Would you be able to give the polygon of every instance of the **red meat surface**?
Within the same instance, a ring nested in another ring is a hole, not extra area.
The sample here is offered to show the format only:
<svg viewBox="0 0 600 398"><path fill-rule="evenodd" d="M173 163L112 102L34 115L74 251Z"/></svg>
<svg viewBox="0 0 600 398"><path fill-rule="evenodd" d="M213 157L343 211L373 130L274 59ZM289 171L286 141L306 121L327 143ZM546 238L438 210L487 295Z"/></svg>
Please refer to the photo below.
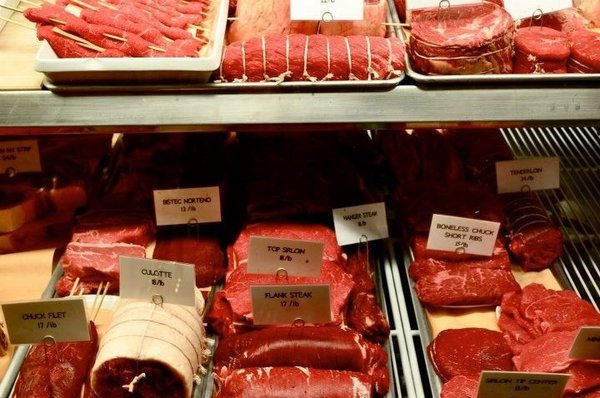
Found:
<svg viewBox="0 0 600 398"><path fill-rule="evenodd" d="M34 345L29 351L21 367L14 389L14 398L52 398L56 397L73 398L80 396L83 386L93 362L98 346L98 337L95 325L90 322L90 341L61 343L50 346L44 344Z"/></svg>
<svg viewBox="0 0 600 398"><path fill-rule="evenodd" d="M596 33L591 31L581 30L574 32L571 36L571 57L579 63L593 71L592 73L600 73L600 33Z"/></svg>
<svg viewBox="0 0 600 398"><path fill-rule="evenodd" d="M376 297L371 293L362 292L358 293L355 291L351 296L346 317L346 322L348 326L355 330L368 339L375 342L383 344L387 341L390 333L390 325L378 302Z"/></svg>
<svg viewBox="0 0 600 398"><path fill-rule="evenodd" d="M293 396L301 396L307 398L317 398L325 396L329 398L364 398L373 397L375 392L374 383L368 375L362 373L347 371L315 369L296 367L275 367L271 368L246 368L223 373L216 378L217 384L217 398L241 398L266 397L281 398Z"/></svg>
<svg viewBox="0 0 600 398"><path fill-rule="evenodd" d="M508 256L508 252L504 250L500 251L500 253L487 258L459 261L452 261L438 260L431 258L423 258L413 261L409 268L409 275L412 279L417 280L425 276L435 274L442 271L446 271L452 269L473 269L477 268L496 269L500 270L511 271L511 264Z"/></svg>
<svg viewBox="0 0 600 398"><path fill-rule="evenodd" d="M238 41L230 44L224 49L218 80L226 82L239 82L248 81L253 82L283 79L295 81L310 80L345 80L360 79L381 80L400 74L404 69L404 47L400 39L369 36L352 36L346 37L292 34L287 36L275 35L252 38L242 42ZM345 75L339 75L347 68L349 73Z"/></svg>
<svg viewBox="0 0 600 398"><path fill-rule="evenodd" d="M87 243L128 243L143 246L147 246L154 241L156 230L154 222L150 216L143 213L112 211L94 211L78 217L77 224L74 229L72 238L72 242Z"/></svg>
<svg viewBox="0 0 600 398"><path fill-rule="evenodd" d="M508 250L520 266L527 271L538 271L549 267L558 259L563 252L563 237L559 228L555 226L548 216L543 206L537 197L531 194L516 193L518 194L505 194L501 195L504 206L509 234Z"/></svg>
<svg viewBox="0 0 600 398"><path fill-rule="evenodd" d="M420 278L415 285L418 298L424 303L435 307L473 305L493 305L500 304L502 297L505 293L520 290L519 286L511 272L502 270L478 268L479 269L450 269Z"/></svg>
<svg viewBox="0 0 600 398"><path fill-rule="evenodd" d="M501 332L480 328L461 328L459 329L447 329L440 332L427 347L428 355L436 373L442 381L446 382L456 376L478 376L482 370L498 370L509 371L513 370L512 353Z"/></svg>
<svg viewBox="0 0 600 398"><path fill-rule="evenodd" d="M564 61L570 56L570 45L567 35L563 32L553 29L541 26L533 26L518 29L515 36L515 49L524 53L535 57L541 61Z"/></svg>
<svg viewBox="0 0 600 398"><path fill-rule="evenodd" d="M443 384L440 396L440 398L476 398L479 381L479 376L466 376L460 375L454 377L447 382Z"/></svg>
<svg viewBox="0 0 600 398"><path fill-rule="evenodd" d="M177 236L158 237L152 257L154 259L193 264L195 269L196 287L210 287L220 282L226 273L225 254L216 239L201 237L196 238Z"/></svg>
<svg viewBox="0 0 600 398"><path fill-rule="evenodd" d="M489 259L485 256L463 253L458 253L427 249L427 236L421 235L416 235L413 239L411 246L415 259L418 260L430 258L437 260L454 262L473 261L486 261ZM503 256L503 254L506 250L502 241L498 238L494 247L493 256Z"/></svg>
<svg viewBox="0 0 600 398"><path fill-rule="evenodd" d="M258 367L288 367L299 366L305 368L310 368L353 371L368 374L377 386L379 391L387 391L389 384L389 373L386 366L387 360L387 355L381 346L370 342L362 338L357 332L350 329L335 326L331 327L271 327L225 338L220 341L214 356L215 369L220 369L224 367L229 371L236 369Z"/></svg>
<svg viewBox="0 0 600 398"><path fill-rule="evenodd" d="M85 279L87 277L106 277L114 279L119 277L119 256L140 257L145 257L145 248L139 245L123 243L87 243L71 242L67 245L66 250L61 262L65 274L73 276L78 276Z"/></svg>

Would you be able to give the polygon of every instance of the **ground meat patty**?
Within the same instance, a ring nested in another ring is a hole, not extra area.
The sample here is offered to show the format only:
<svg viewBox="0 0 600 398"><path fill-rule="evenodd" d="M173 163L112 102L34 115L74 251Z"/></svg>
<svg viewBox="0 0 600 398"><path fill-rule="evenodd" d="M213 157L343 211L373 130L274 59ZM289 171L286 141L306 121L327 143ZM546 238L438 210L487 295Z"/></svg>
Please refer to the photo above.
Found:
<svg viewBox="0 0 600 398"><path fill-rule="evenodd" d="M434 369L442 381L446 382L458 375L468 375L478 376L482 370L502 370L509 371L513 369L512 360L512 353L501 332L480 328L461 328L459 329L448 329L441 331L428 346L428 354Z"/></svg>
<svg viewBox="0 0 600 398"><path fill-rule="evenodd" d="M571 58L578 63L591 72L589 73L600 73L600 34L589 31L581 30L571 34Z"/></svg>
<svg viewBox="0 0 600 398"><path fill-rule="evenodd" d="M570 45L566 33L549 28L538 26L520 28L515 35L515 61L513 65L513 73L546 73L555 72L566 73L567 68L566 64L570 54Z"/></svg>

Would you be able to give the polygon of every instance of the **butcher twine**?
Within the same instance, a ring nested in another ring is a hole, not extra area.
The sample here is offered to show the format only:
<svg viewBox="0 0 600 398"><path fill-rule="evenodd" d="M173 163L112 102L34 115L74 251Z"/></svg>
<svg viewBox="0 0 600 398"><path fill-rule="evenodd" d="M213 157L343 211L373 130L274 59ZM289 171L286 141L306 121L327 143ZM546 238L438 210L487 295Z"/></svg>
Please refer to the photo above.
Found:
<svg viewBox="0 0 600 398"><path fill-rule="evenodd" d="M370 81L372 77L376 79L376 81L379 77L378 73L372 68L372 61L371 46L369 36L365 36L367 51L367 80L369 80Z"/></svg>
<svg viewBox="0 0 600 398"><path fill-rule="evenodd" d="M308 80L313 82L317 80L315 77L310 76L307 70L308 47L309 43L309 35L305 35L305 41L303 59L304 64L303 67L303 77Z"/></svg>
<svg viewBox="0 0 600 398"><path fill-rule="evenodd" d="M329 80L333 78L334 76L332 72L331 74L331 62L330 45L329 38L330 37L326 36L326 43L327 63L327 73L322 80Z"/></svg>
<svg viewBox="0 0 600 398"><path fill-rule="evenodd" d="M348 56L349 73L348 80L359 80L352 72L352 65L351 52L349 42L347 37L344 37L345 42Z"/></svg>

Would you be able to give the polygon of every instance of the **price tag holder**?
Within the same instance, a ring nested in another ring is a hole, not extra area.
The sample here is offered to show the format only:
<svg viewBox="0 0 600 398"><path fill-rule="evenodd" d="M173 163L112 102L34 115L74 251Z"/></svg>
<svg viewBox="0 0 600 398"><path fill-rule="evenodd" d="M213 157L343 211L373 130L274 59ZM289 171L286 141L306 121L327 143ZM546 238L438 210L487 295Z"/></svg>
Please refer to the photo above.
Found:
<svg viewBox="0 0 600 398"><path fill-rule="evenodd" d="M165 190L156 190L153 192L154 196L154 202L157 226L171 225L178 225L194 223L208 223L221 221L221 215L219 186L211 187L179 189Z"/></svg>
<svg viewBox="0 0 600 398"><path fill-rule="evenodd" d="M504 7L514 20L529 18L540 11L545 14L564 9L573 7L573 0L554 0L550 1L544 0L504 0Z"/></svg>
<svg viewBox="0 0 600 398"><path fill-rule="evenodd" d="M385 205L384 202L335 209L333 211L333 220L338 244L342 246L352 244L364 242L365 238L369 241L387 238L389 237Z"/></svg>
<svg viewBox="0 0 600 398"><path fill-rule="evenodd" d="M497 190L499 194L506 193L552 189L558 189L560 186L560 162L558 157L547 157L545 158L539 158L496 162Z"/></svg>
<svg viewBox="0 0 600 398"><path fill-rule="evenodd" d="M323 242L302 240L282 239L259 236L250 236L249 243L248 273L257 274L270 274L275 275L279 270L283 268L287 276L303 276L316 277L320 277L324 246Z"/></svg>
<svg viewBox="0 0 600 398"><path fill-rule="evenodd" d="M432 218L427 244L427 249L445 251L459 253L465 253L486 256L491 256L494 250L495 244L500 226L500 223L488 221L444 215L434 214Z"/></svg>
<svg viewBox="0 0 600 398"><path fill-rule="evenodd" d="M41 164L38 143L36 140L21 140L17 141L12 141L0 142L0 173L5 173L9 175L13 175L17 173L32 172L37 172L41 171Z"/></svg>
<svg viewBox="0 0 600 398"><path fill-rule="evenodd" d="M570 374L548 373L502 372L503 371L482 371L480 378L477 398L561 398Z"/></svg>
<svg viewBox="0 0 600 398"><path fill-rule="evenodd" d="M258 285L250 286L250 290L254 320L254 325L274 325L279 324L288 325L293 324L299 319L306 323L313 323L318 324L331 322L330 285L283 285Z"/></svg>
<svg viewBox="0 0 600 398"><path fill-rule="evenodd" d="M364 0L290 0L290 20L312 20L328 22L331 21L356 20L363 20L364 16Z"/></svg>
<svg viewBox="0 0 600 398"><path fill-rule="evenodd" d="M585 326L580 328L569 353L569 358L580 359L600 359L600 327Z"/></svg>
<svg viewBox="0 0 600 398"><path fill-rule="evenodd" d="M409 9L435 8L440 7L443 7L466 4L471 4L482 3L482 0L450 0L447 5L445 1L435 0L406 0L406 8Z"/></svg>
<svg viewBox="0 0 600 398"><path fill-rule="evenodd" d="M89 330L84 299L80 297L69 297L67 298L8 303L0 305L4 316L7 333L10 343L15 345L22 344L39 344L50 336L53 342L65 342L86 341L90 340Z"/></svg>
<svg viewBox="0 0 600 398"><path fill-rule="evenodd" d="M194 265L190 264L124 256L119 256L120 268L120 297L138 299L147 301L155 295L160 295L163 302L191 306L195 306L195 270Z"/></svg>

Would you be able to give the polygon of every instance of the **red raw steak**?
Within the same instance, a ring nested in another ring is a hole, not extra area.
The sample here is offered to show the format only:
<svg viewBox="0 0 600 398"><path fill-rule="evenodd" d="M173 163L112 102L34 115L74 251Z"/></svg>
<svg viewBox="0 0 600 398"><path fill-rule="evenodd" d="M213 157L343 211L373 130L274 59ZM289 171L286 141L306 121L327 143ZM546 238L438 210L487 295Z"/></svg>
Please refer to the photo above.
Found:
<svg viewBox="0 0 600 398"><path fill-rule="evenodd" d="M267 367L263 368L246 368L223 373L217 376L216 380L218 385L216 398L257 398L268 397L279 398L297 396L308 398L366 398L373 397L375 392L374 382L368 375L358 372L316 369L297 367Z"/></svg>
<svg viewBox="0 0 600 398"><path fill-rule="evenodd" d="M479 381L479 376L466 376L460 375L454 377L447 382L443 384L440 396L440 398L477 398L477 393Z"/></svg>
<svg viewBox="0 0 600 398"><path fill-rule="evenodd" d="M583 30L575 31L571 36L571 56L574 60L588 68L594 73L600 73L600 33Z"/></svg>
<svg viewBox="0 0 600 398"><path fill-rule="evenodd" d="M78 224L74 229L72 241L83 243L129 243L147 247L154 240L155 234L155 229L154 222L148 214L144 213L113 211L94 211L78 217Z"/></svg>
<svg viewBox="0 0 600 398"><path fill-rule="evenodd" d="M196 287L209 287L215 285L224 277L226 270L225 259L225 255L219 243L214 239L203 237L196 238L181 236L172 236L168 237L158 237L152 257L154 259L179 262L193 264L195 269Z"/></svg>
<svg viewBox="0 0 600 398"><path fill-rule="evenodd" d="M478 376L482 370L500 370L509 371L513 370L512 360L512 353L501 332L480 328L463 328L459 329L448 329L441 331L428 346L427 351L435 371L444 383L458 375L469 376Z"/></svg>
<svg viewBox="0 0 600 398"><path fill-rule="evenodd" d="M140 257L145 257L145 249L143 246L124 243L111 243L107 244L103 243L88 243L70 242L67 246L66 250L61 262L64 272L72 276L78 276L82 278L98 276L97 277L105 276L118 279L119 275L119 256Z"/></svg>
<svg viewBox="0 0 600 398"><path fill-rule="evenodd" d="M473 305L493 305L500 304L503 295L507 293L520 290L519 286L511 272L502 270L478 268L479 269L450 269L420 278L414 286L418 297L423 303L436 307Z"/></svg>
<svg viewBox="0 0 600 398"><path fill-rule="evenodd" d="M438 260L431 258L424 258L413 261L409 268L409 275L412 279L417 280L425 276L435 274L442 271L446 271L452 269L472 269L481 268L511 271L511 264L508 256L508 252L504 250L498 254L487 258L459 261L452 261Z"/></svg>
<svg viewBox="0 0 600 398"><path fill-rule="evenodd" d="M516 61L512 72L519 73L548 73L555 71L566 72L566 64L570 54L570 46L568 37L566 33L556 30L539 26L525 27L517 30L515 37L515 43Z"/></svg>
<svg viewBox="0 0 600 398"><path fill-rule="evenodd" d="M488 257L465 253L458 253L434 250L427 249L427 236L422 235L418 235L414 237L411 247L413 251L413 254L416 260L431 258L436 260L453 262L474 261L487 261ZM494 247L493 256L503 256L506 250L502 241L501 240L497 240Z"/></svg>

